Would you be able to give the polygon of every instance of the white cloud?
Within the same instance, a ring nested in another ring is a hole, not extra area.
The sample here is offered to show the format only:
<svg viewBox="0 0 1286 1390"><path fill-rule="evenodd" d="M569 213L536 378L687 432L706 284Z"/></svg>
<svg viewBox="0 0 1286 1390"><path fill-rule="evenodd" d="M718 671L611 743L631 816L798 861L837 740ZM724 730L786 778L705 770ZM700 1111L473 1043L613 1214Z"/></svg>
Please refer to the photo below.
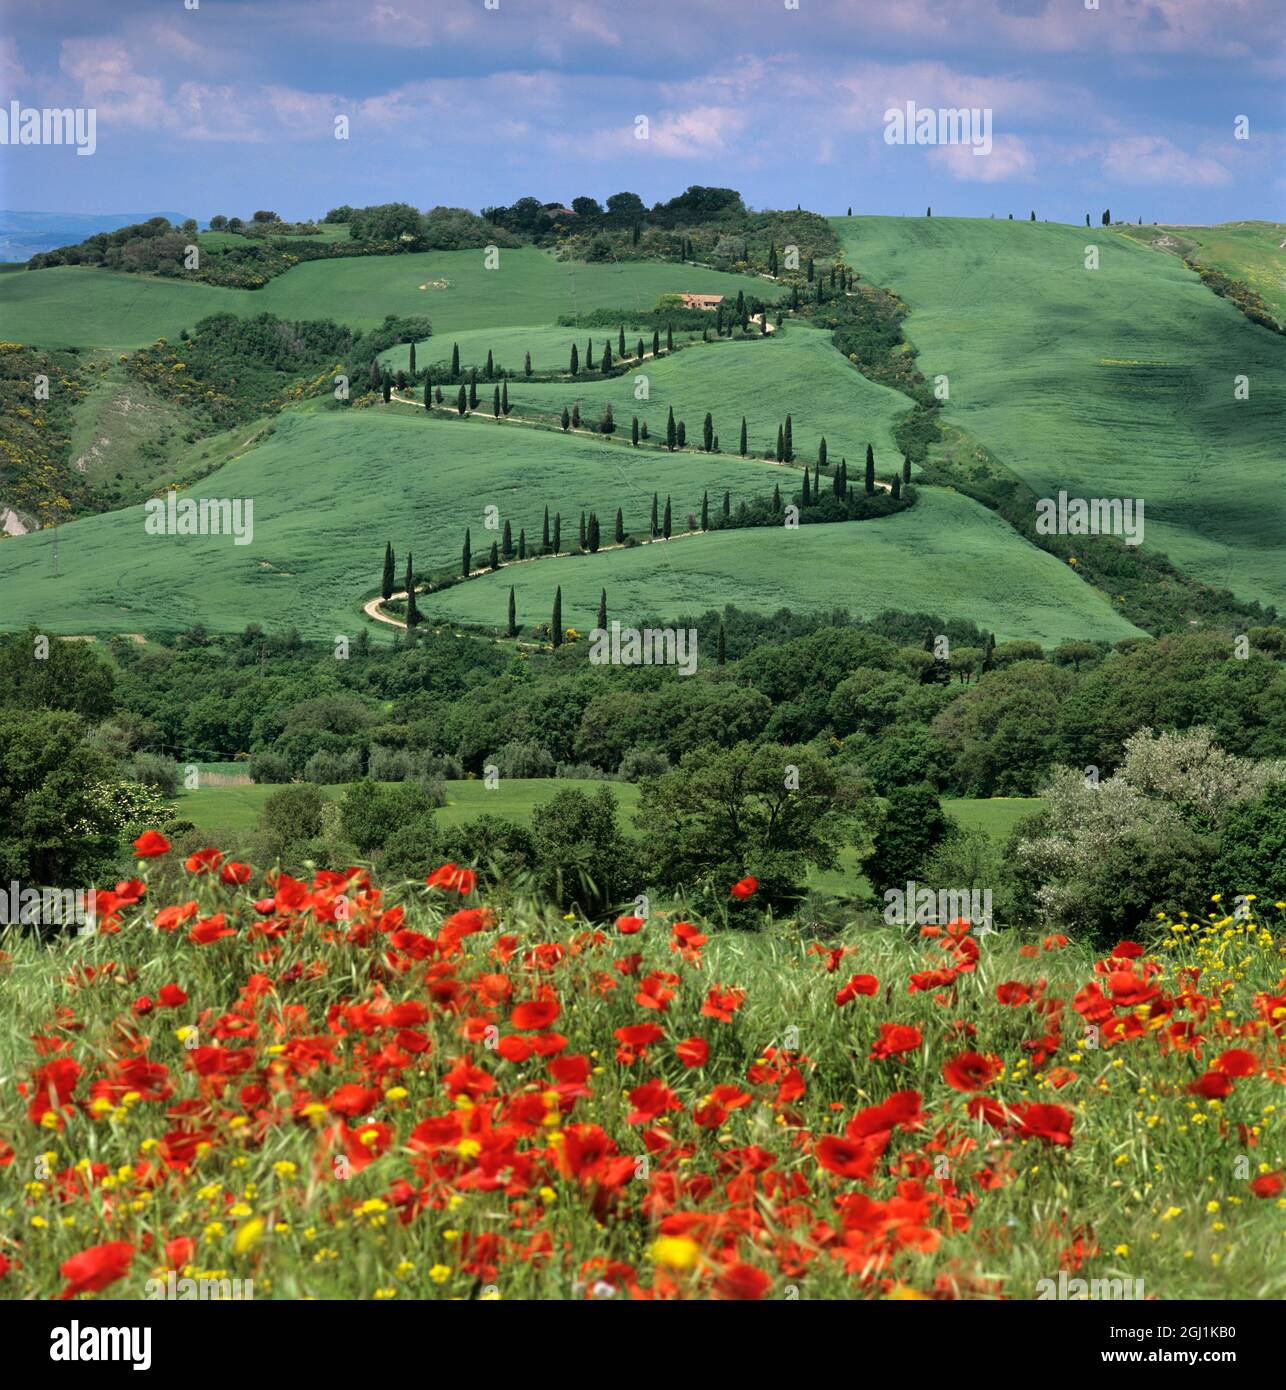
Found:
<svg viewBox="0 0 1286 1390"><path fill-rule="evenodd" d="M1218 160L1209 155L1190 155L1166 137L1139 135L1113 140L1105 148L1102 155L1102 172L1109 180L1120 183L1143 184L1181 184L1203 186L1219 186L1231 182L1231 172Z"/></svg>

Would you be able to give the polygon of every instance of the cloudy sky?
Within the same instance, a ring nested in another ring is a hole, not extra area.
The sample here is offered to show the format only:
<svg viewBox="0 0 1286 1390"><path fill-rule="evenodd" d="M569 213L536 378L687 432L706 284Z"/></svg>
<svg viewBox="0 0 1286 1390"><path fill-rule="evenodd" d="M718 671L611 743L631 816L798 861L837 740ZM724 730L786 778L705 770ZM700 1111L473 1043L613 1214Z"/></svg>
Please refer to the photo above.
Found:
<svg viewBox="0 0 1286 1390"><path fill-rule="evenodd" d="M203 218L270 207L289 219L321 214L333 204L394 201L479 207L532 194L544 201L633 190L650 203L696 183L736 186L753 207L802 206L825 212L999 214L1079 221L1109 205L1117 216L1178 223L1282 216L1286 195L1286 0L39 0L1 0L0 107L92 107L97 113L97 153L87 159L66 148L0 146L0 207L95 213L168 209ZM884 142L884 111L906 105L991 109L992 152L977 157L966 146L895 146ZM349 139L335 139L336 116L348 117ZM1248 117L1249 140L1235 139L1236 118ZM648 139L636 139L637 117L648 117Z"/></svg>

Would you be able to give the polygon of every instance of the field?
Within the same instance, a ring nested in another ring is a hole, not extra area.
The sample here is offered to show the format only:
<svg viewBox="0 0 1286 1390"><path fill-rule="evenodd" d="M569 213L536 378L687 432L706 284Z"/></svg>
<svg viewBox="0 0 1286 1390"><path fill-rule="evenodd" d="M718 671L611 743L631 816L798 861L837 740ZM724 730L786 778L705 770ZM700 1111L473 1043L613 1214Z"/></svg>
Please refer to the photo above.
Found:
<svg viewBox="0 0 1286 1390"><path fill-rule="evenodd" d="M579 384L511 382L510 400L515 412L557 413L579 400L583 418L596 422L610 402L619 428L628 428L632 414L648 422L652 437L663 437L668 409L686 423L688 442L700 443L703 416L710 411L723 453L737 451L741 417L747 419L749 451L756 456L775 449L777 428L790 413L796 458L815 463L820 438L826 437L830 463L848 457L851 476L860 476L867 443L873 444L878 471L884 478L901 469L901 457L893 442L892 427L912 406L906 397L863 376L836 351L827 332L797 323L765 340L712 342L646 365L648 400L635 400L635 372L607 380L590 377Z"/></svg>
<svg viewBox="0 0 1286 1390"><path fill-rule="evenodd" d="M1286 495L1280 486L1280 423L1286 403L1286 339L1252 324L1231 304L1213 295L1178 259L1159 254L1114 231L1009 221L859 217L832 219L850 263L869 279L896 291L912 310L905 327L926 377L948 376L949 414L1043 496L1144 498L1147 548L1166 553L1183 570L1244 597L1286 607ZM1234 401L1235 378L1245 375L1251 383L1249 400ZM1085 247L1099 246L1100 269L1085 269Z"/></svg>
<svg viewBox="0 0 1286 1390"><path fill-rule="evenodd" d="M0 1071L28 1082L0 1095L0 1143L13 1172L37 1175L12 1193L0 1298L145 1297L151 1277L253 1280L253 1298L1037 1299L1074 1280L1121 1279L1131 1300L1285 1297L1280 1143L1281 955L1268 926L1226 918L1159 924L1150 946L1110 949L1050 936L854 927L823 947L790 930L710 933L657 912L631 936L499 901L499 920L472 896L419 888L404 918L358 884L288 879L230 889L209 873L185 884L191 907L125 894L97 934L42 947L31 935L12 942Z"/></svg>
<svg viewBox="0 0 1286 1390"><path fill-rule="evenodd" d="M1286 258L1283 254L1283 245L1286 241L1286 224L1257 221L1248 221L1205 226L1125 226L1120 229L1124 234L1141 243L1215 269L1247 284L1259 294L1280 323L1286 322Z"/></svg>
<svg viewBox="0 0 1286 1390"><path fill-rule="evenodd" d="M583 632L594 625L601 588L607 588L609 615L620 620L695 615L730 601L748 609L771 612L784 605L801 612L844 605L856 615L872 615L890 608L979 621L1002 641L1020 636L1050 643L1082 636L1120 640L1136 630L1061 563L1026 543L1002 521L970 499L948 491L924 489L915 508L880 521L720 532L670 541L657 555L647 546L589 556L557 557L508 568L443 592L421 596L420 611L432 617L498 628L504 624L509 586L515 587L519 623L548 622L556 586L561 586L563 622Z"/></svg>
<svg viewBox="0 0 1286 1390"><path fill-rule="evenodd" d="M560 262L540 250L501 250L496 270L484 269L484 251L437 252L315 261L298 265L254 292L81 267L65 267L0 276L0 316L8 339L52 347L138 348L160 337L173 338L203 317L220 311L253 316L267 311L287 319L333 319L364 331L376 326L388 315L428 315L436 337L468 330L554 323L561 314L621 306L649 311L663 292L736 293L740 290L764 290L764 283L683 264L636 262L592 264Z"/></svg>
<svg viewBox="0 0 1286 1390"><path fill-rule="evenodd" d="M496 368L521 373L524 367L524 355L530 352L533 371L567 371L571 347L575 343L583 361L587 338L593 337L596 363L608 331L555 326L532 327L528 326L466 330L422 340L416 343L417 366L421 371L431 362L450 362L453 344L459 346L461 365L484 367L489 350L493 353ZM400 344L381 354L380 360L390 371L405 370L409 363L409 344ZM651 352L651 330L627 332L627 347L633 352L641 335L645 340L645 351ZM695 332L675 331L675 346L701 335ZM617 336L612 331L613 351ZM511 382L511 397L517 384Z"/></svg>

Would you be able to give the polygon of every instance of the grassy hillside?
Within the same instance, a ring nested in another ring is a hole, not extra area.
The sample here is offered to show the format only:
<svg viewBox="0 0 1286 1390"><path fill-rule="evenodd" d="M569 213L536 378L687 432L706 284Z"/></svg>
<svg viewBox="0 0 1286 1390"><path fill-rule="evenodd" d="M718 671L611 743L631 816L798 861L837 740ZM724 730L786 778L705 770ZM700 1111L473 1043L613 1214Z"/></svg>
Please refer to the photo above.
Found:
<svg viewBox="0 0 1286 1390"><path fill-rule="evenodd" d="M273 628L295 625L313 637L357 631L361 598L378 584L384 540L392 540L401 563L410 547L421 570L458 562L466 526L472 529L475 557L485 558L484 508L493 505L534 543L540 536L544 507L562 511L568 540L573 540L580 510L597 508L609 532L618 505L635 534L645 533L653 490L672 495L677 517L700 507L702 489L731 490L735 499L768 496L781 471L772 465L732 457L633 451L623 445L395 406L355 411L289 410L266 442L191 488L187 496L254 499L254 543L240 547L224 537L146 536L141 506L93 517L61 529L60 578L52 581L48 533L0 541L0 585L5 590L5 625L39 622L44 630L72 634L183 628L200 621L212 630L241 630L251 619Z"/></svg>
<svg viewBox="0 0 1286 1390"><path fill-rule="evenodd" d="M1009 526L975 502L951 492L924 489L914 509L880 521L722 532L598 555L545 559L514 566L420 600L421 613L455 621L502 627L510 584L515 587L519 623L548 622L556 586L562 587L564 623L584 631L593 626L601 588L607 588L610 615L623 621L696 614L731 601L744 608L769 613L785 605L798 611L844 606L856 614L872 614L891 608L972 619L993 628L999 640L1024 637L1051 643L1075 637L1123 638L1137 631L1066 567L1021 539Z"/></svg>
<svg viewBox="0 0 1286 1390"><path fill-rule="evenodd" d="M861 375L834 349L828 333L795 322L766 340L709 343L646 366L649 400L635 400L635 373L605 380L590 375L580 384L515 382L509 396L515 410L553 413L579 400L583 417L595 422L610 401L619 428L628 428L632 414L647 422L654 438L663 438L668 409L686 423L689 442L699 443L705 412L711 411L723 453L737 452L741 417L747 418L749 451L759 455L775 446L777 427L791 413L795 453L800 460L815 461L820 438L826 436L831 463L847 455L851 470L861 471L867 442L874 446L878 467L884 475L900 469L901 461L891 434L896 421L912 407L908 398Z"/></svg>
<svg viewBox="0 0 1286 1390"><path fill-rule="evenodd" d="M850 261L868 278L894 289L912 309L905 327L926 377L945 374L951 383L948 416L970 431L1043 496L1130 497L1146 500L1146 546L1162 552L1193 576L1250 598L1286 606L1286 496L1280 486L1280 422L1286 402L1286 341L1248 322L1231 304L1214 296L1176 259L1160 256L1117 232L1028 222L860 217L832 220ZM1251 398L1234 402L1234 377L1250 376ZM1099 247L1100 269L1084 269L1085 246Z"/></svg>
<svg viewBox="0 0 1286 1390"><path fill-rule="evenodd" d="M178 332L214 312L271 313L290 320L331 318L362 330L373 328L388 315L427 314L437 335L519 324L553 324L561 314L618 306L649 310L662 293L684 291L731 294L763 286L763 282L679 264L638 262L591 264L557 261L546 252L525 248L500 251L498 269L485 270L483 251L475 250L327 260L300 264L256 291L236 290L87 268L61 267L0 277L0 315L9 339L51 346L136 347Z"/></svg>
<svg viewBox="0 0 1286 1390"><path fill-rule="evenodd" d="M1286 224L1260 221L1247 221L1206 226L1125 226L1121 228L1125 235L1148 246L1220 271L1250 286L1263 299L1280 324L1286 320Z"/></svg>
<svg viewBox="0 0 1286 1390"><path fill-rule="evenodd" d="M453 345L458 345L462 365L484 365L489 351L493 353L495 367L520 373L524 370L524 355L530 352L533 371L568 371L571 346L575 344L583 359L587 338L593 338L597 363L607 334L601 329L590 330L559 326L528 326L473 329L441 335L416 342L417 366L422 371L429 362L450 361ZM392 371L408 368L409 344L400 344L380 354L380 361ZM650 352L651 332L626 331L627 345L632 353L640 336L645 339L645 351ZM675 330L675 344L701 337L699 333ZM613 352L616 346L616 333L612 331Z"/></svg>

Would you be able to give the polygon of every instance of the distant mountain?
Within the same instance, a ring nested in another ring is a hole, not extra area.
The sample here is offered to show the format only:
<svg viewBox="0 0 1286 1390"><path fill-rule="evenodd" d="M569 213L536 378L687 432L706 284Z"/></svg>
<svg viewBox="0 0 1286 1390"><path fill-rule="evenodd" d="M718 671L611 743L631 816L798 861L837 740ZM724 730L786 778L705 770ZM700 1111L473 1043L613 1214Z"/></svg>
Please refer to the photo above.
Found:
<svg viewBox="0 0 1286 1390"><path fill-rule="evenodd" d="M164 216L172 222L181 222L188 215L174 212L151 212L104 214L86 214L0 210L0 262L25 261L36 253L79 242L94 234L145 221L154 216Z"/></svg>

